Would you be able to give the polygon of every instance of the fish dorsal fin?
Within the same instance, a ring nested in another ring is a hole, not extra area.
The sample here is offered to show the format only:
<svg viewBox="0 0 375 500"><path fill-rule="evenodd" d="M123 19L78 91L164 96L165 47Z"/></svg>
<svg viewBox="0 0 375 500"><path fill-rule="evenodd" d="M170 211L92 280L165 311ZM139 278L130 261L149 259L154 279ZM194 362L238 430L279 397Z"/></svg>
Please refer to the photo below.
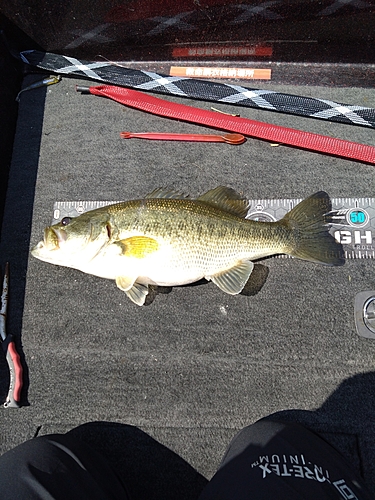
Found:
<svg viewBox="0 0 375 500"><path fill-rule="evenodd" d="M228 294L233 295L239 294L241 292L249 278L254 266L253 262L249 261L245 261L240 263L236 266L230 269L212 276L205 278L209 279L219 287L223 291Z"/></svg>
<svg viewBox="0 0 375 500"><path fill-rule="evenodd" d="M242 218L245 218L248 212L249 206L249 201L233 189L222 186L219 186L207 192L198 198L196 200L202 201L212 206L218 207L232 214Z"/></svg>
<svg viewBox="0 0 375 500"><path fill-rule="evenodd" d="M184 199L189 198L189 196L183 193L175 191L173 188L167 187L165 188L158 188L152 191L152 192L145 196L146 199L153 198L175 199Z"/></svg>

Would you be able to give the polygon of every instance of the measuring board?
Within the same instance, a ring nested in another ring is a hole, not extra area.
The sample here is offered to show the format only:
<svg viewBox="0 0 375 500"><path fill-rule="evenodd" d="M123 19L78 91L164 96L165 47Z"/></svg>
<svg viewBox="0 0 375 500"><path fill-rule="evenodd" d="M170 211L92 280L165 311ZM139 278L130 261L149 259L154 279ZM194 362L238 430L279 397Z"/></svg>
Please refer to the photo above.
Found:
<svg viewBox="0 0 375 500"><path fill-rule="evenodd" d="M332 198L332 212L330 212L330 232L338 242L343 245L346 259L375 259L375 198L357 198ZM280 219L303 199L259 199L257 200L249 200L250 206L247 217L249 219L259 221L275 221ZM111 204L119 201L60 201L54 203L54 208L52 224L59 222L64 217L76 217L85 212ZM279 256L287 258L289 256Z"/></svg>

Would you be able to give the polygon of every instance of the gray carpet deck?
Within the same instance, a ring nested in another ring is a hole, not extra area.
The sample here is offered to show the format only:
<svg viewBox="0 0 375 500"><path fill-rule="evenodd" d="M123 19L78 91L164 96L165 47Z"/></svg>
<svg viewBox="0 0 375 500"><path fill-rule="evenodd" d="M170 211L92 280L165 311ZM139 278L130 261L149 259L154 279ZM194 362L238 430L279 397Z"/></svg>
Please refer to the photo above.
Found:
<svg viewBox="0 0 375 500"><path fill-rule="evenodd" d="M148 306L137 307L112 282L29 258L29 248L41 239L44 227L50 223L55 200L123 200L142 197L157 187L170 186L195 196L221 184L232 187L252 198L301 198L324 188L332 197L375 196L375 167L250 139L242 145L179 143L119 139L119 131L148 131L205 132L205 128L152 116L101 98L76 93L74 86L85 82L65 78L59 85L22 94L1 242L1 262L11 261L11 291L8 330L21 337L27 380L24 396L28 403L21 410L2 410L0 420L0 453L37 434L73 431L94 443L93 428L103 437L99 448L119 458L129 442L165 452L165 461L180 469L174 487L182 478L192 485L186 498L193 498L215 471L227 445L238 429L276 411L279 418L305 423L332 443L357 467L375 494L375 341L359 337L354 328L353 307L355 293L375 289L374 261L349 261L341 268L329 268L292 259L268 259L261 262L257 271L268 278L258 292L229 297L211 283L160 290ZM374 130L218 104L223 111L239 112L241 116L375 145ZM274 90L375 107L375 91L367 89L333 89L322 87L292 87L267 85ZM0 357L1 394L4 398L7 388L6 364ZM213 103L180 101L209 109ZM117 468L127 468L128 462L116 459ZM159 498L172 498L176 489L171 488L169 497L162 491ZM157 461L156 474L166 466Z"/></svg>

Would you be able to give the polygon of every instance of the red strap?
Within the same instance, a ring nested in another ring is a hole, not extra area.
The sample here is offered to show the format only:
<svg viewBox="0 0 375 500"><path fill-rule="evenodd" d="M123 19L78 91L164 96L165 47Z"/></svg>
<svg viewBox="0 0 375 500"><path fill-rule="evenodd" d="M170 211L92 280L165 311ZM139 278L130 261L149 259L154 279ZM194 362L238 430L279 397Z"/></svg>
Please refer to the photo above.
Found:
<svg viewBox="0 0 375 500"><path fill-rule="evenodd" d="M127 88L106 85L90 87L90 94L108 97L127 106L139 109L157 115L204 125L218 129L241 133L248 136L295 147L361 161L367 163L375 164L375 147L335 138L261 122L239 117L232 116L168 101Z"/></svg>

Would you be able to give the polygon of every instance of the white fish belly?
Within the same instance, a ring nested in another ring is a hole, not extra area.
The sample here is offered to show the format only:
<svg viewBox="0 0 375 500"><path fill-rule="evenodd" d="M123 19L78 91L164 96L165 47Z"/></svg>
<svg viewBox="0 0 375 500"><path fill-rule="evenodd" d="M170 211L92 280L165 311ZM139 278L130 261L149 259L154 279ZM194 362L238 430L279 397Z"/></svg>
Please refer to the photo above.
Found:
<svg viewBox="0 0 375 500"><path fill-rule="evenodd" d="M243 260L250 260L254 253L247 251L240 251L233 246L225 245L225 248L220 248L220 245L214 248L209 246L193 248L186 245L176 248L171 246L155 253L142 263L140 270L140 282L156 284L163 286L176 286L194 282L206 277L212 276L233 267Z"/></svg>
<svg viewBox="0 0 375 500"><path fill-rule="evenodd" d="M120 276L132 277L140 283L167 286L176 286L191 283L206 277L210 277L232 268L244 260L252 260L277 253L274 243L255 241L248 237L230 237L227 232L227 237L199 238L183 235L179 235L171 239L150 234L144 235L156 240L160 247L154 252L140 258L124 255L119 245L113 244L106 247L89 262L77 268L84 272L108 279L115 279ZM133 234L125 234L125 237L137 236Z"/></svg>

